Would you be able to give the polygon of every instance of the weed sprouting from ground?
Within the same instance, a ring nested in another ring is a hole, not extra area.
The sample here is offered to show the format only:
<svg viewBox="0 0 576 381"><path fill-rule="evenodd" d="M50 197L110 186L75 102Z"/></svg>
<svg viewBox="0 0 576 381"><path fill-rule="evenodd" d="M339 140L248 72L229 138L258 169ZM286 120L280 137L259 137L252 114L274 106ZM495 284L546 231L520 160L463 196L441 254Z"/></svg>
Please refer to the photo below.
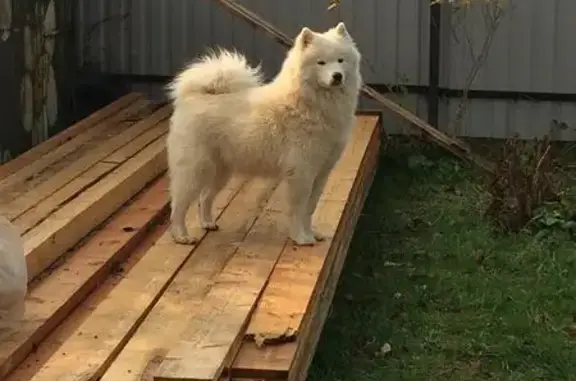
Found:
<svg viewBox="0 0 576 381"><path fill-rule="evenodd" d="M355 234L330 316L324 331L309 377L311 381L353 381L496 380L501 381L576 380L575 303L576 244L565 229L551 229L545 236L535 236L524 229L513 235L499 232L484 214L492 199L481 174L456 159L449 158L433 149L410 144L390 144L381 159L380 168Z"/></svg>
<svg viewBox="0 0 576 381"><path fill-rule="evenodd" d="M551 142L548 135L532 140L524 140L514 137L505 141L496 162L496 171L489 179L486 189L491 196L485 215L498 226L505 233L531 232L540 238L554 230L560 230L568 232L574 236L576 232L576 194L570 166L565 165L571 160L569 156L570 146L560 149Z"/></svg>
<svg viewBox="0 0 576 381"><path fill-rule="evenodd" d="M535 216L538 209L547 203L559 201L560 179L558 175L558 168L548 136L541 139L535 139L531 141L522 140L517 136L507 140L503 146L501 155L497 163L496 170L489 182L488 190L491 195L491 201L486 212L487 216L497 223L505 232L520 232Z"/></svg>

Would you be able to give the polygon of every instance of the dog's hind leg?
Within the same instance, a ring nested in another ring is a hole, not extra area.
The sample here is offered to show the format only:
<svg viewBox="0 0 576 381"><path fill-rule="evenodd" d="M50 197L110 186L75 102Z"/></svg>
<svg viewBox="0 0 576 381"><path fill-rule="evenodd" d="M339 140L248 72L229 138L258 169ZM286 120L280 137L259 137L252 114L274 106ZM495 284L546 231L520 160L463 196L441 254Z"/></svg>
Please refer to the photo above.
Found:
<svg viewBox="0 0 576 381"><path fill-rule="evenodd" d="M171 224L170 228L173 239L177 243L190 245L196 243L196 239L189 235L186 225L186 216L190 206L193 201L198 198L202 190L202 179L194 175L200 172L189 169L191 168L182 168L177 170L172 171L170 175L171 214Z"/></svg>
<svg viewBox="0 0 576 381"><path fill-rule="evenodd" d="M219 228L213 216L213 203L216 197L228 182L232 173L229 169L222 166L219 170L213 171L212 176L200 196L199 207L199 213L201 225L205 230L218 230Z"/></svg>

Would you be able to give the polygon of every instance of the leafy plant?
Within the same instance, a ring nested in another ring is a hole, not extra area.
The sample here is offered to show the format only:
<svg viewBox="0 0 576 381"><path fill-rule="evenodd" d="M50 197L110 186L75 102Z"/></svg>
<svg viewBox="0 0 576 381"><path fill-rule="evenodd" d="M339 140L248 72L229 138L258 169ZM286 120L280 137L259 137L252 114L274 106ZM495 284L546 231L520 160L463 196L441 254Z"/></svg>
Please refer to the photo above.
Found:
<svg viewBox="0 0 576 381"><path fill-rule="evenodd" d="M549 202L559 202L561 185L557 162L553 157L549 136L531 141L521 140L518 135L506 140L495 171L489 181L488 188L491 198L486 214L504 230L511 232L518 232L538 216L538 220L554 223L548 214L537 214L537 210L543 213L541 208Z"/></svg>
<svg viewBox="0 0 576 381"><path fill-rule="evenodd" d="M537 231L537 236L541 237L553 231L559 230L567 232L573 237L576 233L576 200L575 195L565 191L559 194L559 199L554 202L546 202L535 210L534 216L528 225L533 230Z"/></svg>

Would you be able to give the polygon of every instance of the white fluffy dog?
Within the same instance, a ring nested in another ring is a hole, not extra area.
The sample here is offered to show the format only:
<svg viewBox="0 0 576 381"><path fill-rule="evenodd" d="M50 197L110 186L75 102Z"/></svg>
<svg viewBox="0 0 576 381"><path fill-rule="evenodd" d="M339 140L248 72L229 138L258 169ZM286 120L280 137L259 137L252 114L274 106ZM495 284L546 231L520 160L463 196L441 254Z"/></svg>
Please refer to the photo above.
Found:
<svg viewBox="0 0 576 381"><path fill-rule="evenodd" d="M311 219L329 174L342 153L354 124L355 112L362 80L359 69L360 55L344 24L340 23L324 33L317 33L304 27L287 55L280 71L270 83L262 84L260 68L249 67L244 56L223 50L204 57L189 66L174 79L169 88L174 107L167 143L171 201L171 231L174 241L181 244L193 244L197 240L189 235L185 222L185 217L191 203L198 199L201 226L209 231L218 229L212 214L213 201L233 173L256 177L279 178L287 183L290 218L289 236L298 245L312 245L324 238L312 230Z"/></svg>

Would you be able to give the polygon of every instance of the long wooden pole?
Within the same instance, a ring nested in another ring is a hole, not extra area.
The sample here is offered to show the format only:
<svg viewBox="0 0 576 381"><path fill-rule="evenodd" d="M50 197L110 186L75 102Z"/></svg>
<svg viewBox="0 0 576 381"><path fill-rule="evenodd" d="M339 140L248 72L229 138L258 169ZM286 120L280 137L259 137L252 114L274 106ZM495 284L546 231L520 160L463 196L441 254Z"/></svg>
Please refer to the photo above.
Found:
<svg viewBox="0 0 576 381"><path fill-rule="evenodd" d="M373 99L389 110L406 120L426 134L429 138L450 152L461 158L471 161L486 171L492 173L494 170L494 165L483 158L474 154L469 146L461 140L446 135L403 107L385 97L368 85L363 85L361 91L366 95ZM258 15L237 2L233 0L215 0L234 15L238 16L256 27L263 30L278 42L287 47L291 47L294 40Z"/></svg>

